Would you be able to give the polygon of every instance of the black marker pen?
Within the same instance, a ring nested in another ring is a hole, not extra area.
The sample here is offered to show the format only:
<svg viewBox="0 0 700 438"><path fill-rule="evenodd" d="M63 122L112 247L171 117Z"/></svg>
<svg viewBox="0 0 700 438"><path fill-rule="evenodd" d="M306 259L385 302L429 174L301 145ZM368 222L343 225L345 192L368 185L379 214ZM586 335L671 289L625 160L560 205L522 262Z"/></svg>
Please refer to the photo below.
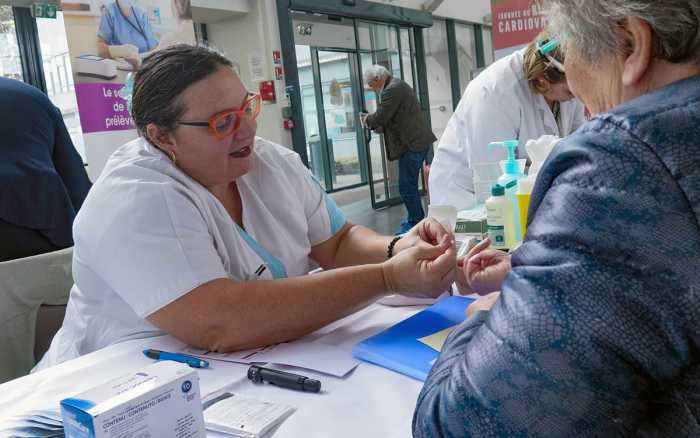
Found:
<svg viewBox="0 0 700 438"><path fill-rule="evenodd" d="M313 392L318 393L321 388L321 382L304 376L287 372L271 369L255 365L251 365L248 371L248 378L255 383L259 383L265 381L271 384L281 387L308 392Z"/></svg>

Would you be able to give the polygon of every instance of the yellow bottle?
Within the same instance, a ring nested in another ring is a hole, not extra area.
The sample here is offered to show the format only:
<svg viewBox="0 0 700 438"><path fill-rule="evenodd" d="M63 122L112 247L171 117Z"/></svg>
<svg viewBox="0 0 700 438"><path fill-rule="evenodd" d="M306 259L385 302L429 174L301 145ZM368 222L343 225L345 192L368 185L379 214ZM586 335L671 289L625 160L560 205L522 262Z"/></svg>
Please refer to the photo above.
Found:
<svg viewBox="0 0 700 438"><path fill-rule="evenodd" d="M516 194L517 203L519 211L521 236L524 242L528 221L528 212L530 203L530 199L534 184L535 178L529 177L518 181L518 190Z"/></svg>

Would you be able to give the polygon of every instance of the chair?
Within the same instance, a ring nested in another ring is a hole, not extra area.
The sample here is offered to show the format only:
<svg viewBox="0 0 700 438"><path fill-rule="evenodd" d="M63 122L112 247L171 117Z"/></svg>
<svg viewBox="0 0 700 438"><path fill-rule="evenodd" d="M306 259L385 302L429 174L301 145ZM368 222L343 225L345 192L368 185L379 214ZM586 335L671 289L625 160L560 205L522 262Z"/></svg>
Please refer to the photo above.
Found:
<svg viewBox="0 0 700 438"><path fill-rule="evenodd" d="M73 284L71 268L72 264L72 247L58 251L0 263L0 358L0 383L28 374L31 369L48 348L53 337L62 323L70 290Z"/></svg>

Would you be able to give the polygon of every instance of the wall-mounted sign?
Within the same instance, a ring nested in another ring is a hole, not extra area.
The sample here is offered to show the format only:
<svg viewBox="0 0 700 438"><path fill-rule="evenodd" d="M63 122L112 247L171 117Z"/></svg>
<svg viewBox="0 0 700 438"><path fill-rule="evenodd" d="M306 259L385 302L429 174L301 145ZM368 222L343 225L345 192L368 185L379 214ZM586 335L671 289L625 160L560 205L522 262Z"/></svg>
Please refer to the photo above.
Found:
<svg viewBox="0 0 700 438"><path fill-rule="evenodd" d="M517 50L527 44L533 39L546 27L548 20L542 13L535 0L491 0L493 23L493 45L496 58L501 58Z"/></svg>
<svg viewBox="0 0 700 438"><path fill-rule="evenodd" d="M259 92L263 101L268 102L274 103L276 101L276 97L274 81L261 81L259 85Z"/></svg>
<svg viewBox="0 0 700 438"><path fill-rule="evenodd" d="M256 49L249 52L248 57L250 80L252 82L259 82L265 80L265 75L264 60L263 53L259 50Z"/></svg>
<svg viewBox="0 0 700 438"><path fill-rule="evenodd" d="M136 1L116 0L69 0L61 3L80 119L86 151L90 177L95 180L101 171L109 156L121 145L137 137L137 133L125 98L131 93L126 89L122 90L129 74L136 71L144 58L151 53L177 43L195 43L195 36L189 0L140 0Z"/></svg>
<svg viewBox="0 0 700 438"><path fill-rule="evenodd" d="M31 8L32 12L32 16L36 18L41 18L56 19L57 9L57 5L49 3L34 3Z"/></svg>

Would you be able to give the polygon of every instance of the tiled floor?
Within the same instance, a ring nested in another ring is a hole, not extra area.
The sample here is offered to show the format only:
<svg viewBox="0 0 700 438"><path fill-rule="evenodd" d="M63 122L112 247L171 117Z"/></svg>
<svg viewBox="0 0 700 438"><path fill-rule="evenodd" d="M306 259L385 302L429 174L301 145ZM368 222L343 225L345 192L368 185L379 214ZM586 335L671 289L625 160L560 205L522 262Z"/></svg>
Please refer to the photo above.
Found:
<svg viewBox="0 0 700 438"><path fill-rule="evenodd" d="M379 210L373 210L371 204L369 190L367 186L361 188L335 193L331 195L349 220L354 223L362 225L374 230L381 234L392 235L399 229L401 223L406 217L406 211L403 204L398 205Z"/></svg>

